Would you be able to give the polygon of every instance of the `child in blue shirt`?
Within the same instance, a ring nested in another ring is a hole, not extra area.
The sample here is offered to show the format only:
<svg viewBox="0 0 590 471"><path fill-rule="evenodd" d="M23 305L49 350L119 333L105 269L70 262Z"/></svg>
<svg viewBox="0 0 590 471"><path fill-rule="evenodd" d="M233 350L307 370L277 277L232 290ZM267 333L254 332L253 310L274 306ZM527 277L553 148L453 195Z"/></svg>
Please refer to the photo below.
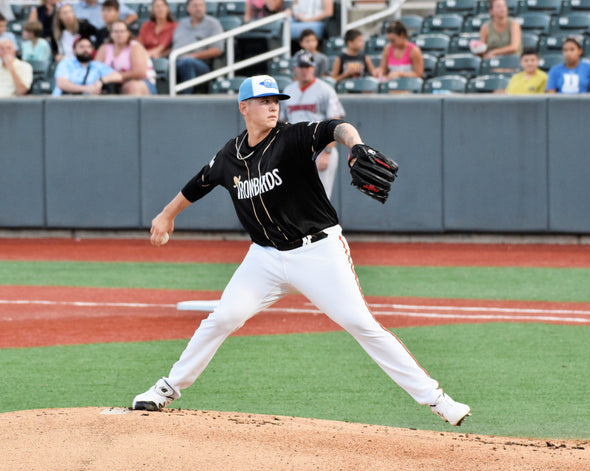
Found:
<svg viewBox="0 0 590 471"><path fill-rule="evenodd" d="M564 42L562 48L562 52L565 62L552 67L549 71L546 92L549 93L576 94L587 93L590 88L590 64L581 61L583 50L579 41L574 37L568 37Z"/></svg>

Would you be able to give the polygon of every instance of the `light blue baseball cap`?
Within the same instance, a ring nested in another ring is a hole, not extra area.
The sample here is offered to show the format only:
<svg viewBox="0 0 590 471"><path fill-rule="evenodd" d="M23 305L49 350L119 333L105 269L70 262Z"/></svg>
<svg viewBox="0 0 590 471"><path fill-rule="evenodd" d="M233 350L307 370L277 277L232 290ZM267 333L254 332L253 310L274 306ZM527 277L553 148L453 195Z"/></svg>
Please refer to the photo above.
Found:
<svg viewBox="0 0 590 471"><path fill-rule="evenodd" d="M251 98L273 96L277 96L281 100L285 100L290 98L290 96L285 94L280 93L279 88L275 79L268 75L258 75L245 79L239 89L238 103Z"/></svg>

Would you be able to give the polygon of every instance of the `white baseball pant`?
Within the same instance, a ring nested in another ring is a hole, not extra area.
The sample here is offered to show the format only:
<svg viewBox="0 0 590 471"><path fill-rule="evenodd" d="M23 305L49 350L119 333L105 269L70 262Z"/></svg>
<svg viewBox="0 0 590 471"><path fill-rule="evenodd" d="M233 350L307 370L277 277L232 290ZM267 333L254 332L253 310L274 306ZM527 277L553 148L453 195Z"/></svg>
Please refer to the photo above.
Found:
<svg viewBox="0 0 590 471"><path fill-rule="evenodd" d="M348 245L341 233L341 227L337 225L324 230L329 234L327 238L289 251L282 251L253 244L224 291L218 306L199 326L179 359L173 366L168 377L169 384L178 391L190 386L204 370L223 341L253 316L288 293L297 290L310 300L314 305L351 334L386 374L413 397L419 404L433 404L439 395L438 383L423 370L398 338L379 324L368 309L356 277Z"/></svg>

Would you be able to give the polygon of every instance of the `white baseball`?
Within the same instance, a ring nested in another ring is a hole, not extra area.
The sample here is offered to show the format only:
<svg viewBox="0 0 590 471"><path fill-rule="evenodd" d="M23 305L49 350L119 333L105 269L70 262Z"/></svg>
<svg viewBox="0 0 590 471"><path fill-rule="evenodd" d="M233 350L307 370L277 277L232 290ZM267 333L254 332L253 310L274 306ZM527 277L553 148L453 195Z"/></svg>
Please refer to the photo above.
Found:
<svg viewBox="0 0 590 471"><path fill-rule="evenodd" d="M162 238L160 245L162 245L166 244L169 240L169 234L167 233L166 232Z"/></svg>

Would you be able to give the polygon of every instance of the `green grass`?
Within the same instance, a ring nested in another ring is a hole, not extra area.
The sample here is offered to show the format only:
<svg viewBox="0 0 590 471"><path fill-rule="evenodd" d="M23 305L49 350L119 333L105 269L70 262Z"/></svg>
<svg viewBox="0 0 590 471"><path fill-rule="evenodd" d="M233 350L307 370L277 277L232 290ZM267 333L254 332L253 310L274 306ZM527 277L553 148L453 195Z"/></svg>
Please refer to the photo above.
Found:
<svg viewBox="0 0 590 471"><path fill-rule="evenodd" d="M469 433L540 438L590 438L590 416L588 412L590 351L588 344L590 328L536 324L469 324L398 329L396 333L433 377L455 398L470 404L474 413L458 431ZM418 405L377 367L347 333L333 333L238 337L230 337L222 346L205 372L193 386L183 391L183 397L173 403L173 407L299 416L433 430L452 430L424 406ZM120 343L0 350L3 390L0 412L51 407L112 406L129 406L135 394L145 391L160 376L165 375L184 348L186 341Z"/></svg>
<svg viewBox="0 0 590 471"><path fill-rule="evenodd" d="M477 267L386 267L358 266L357 271L365 295L376 296L405 296L477 299L493 299L590 302L590 269ZM222 291L237 266L233 264L208 264L134 263L70 262L41 262L1 261L0 266L0 283L8 285L76 286L208 290Z"/></svg>

